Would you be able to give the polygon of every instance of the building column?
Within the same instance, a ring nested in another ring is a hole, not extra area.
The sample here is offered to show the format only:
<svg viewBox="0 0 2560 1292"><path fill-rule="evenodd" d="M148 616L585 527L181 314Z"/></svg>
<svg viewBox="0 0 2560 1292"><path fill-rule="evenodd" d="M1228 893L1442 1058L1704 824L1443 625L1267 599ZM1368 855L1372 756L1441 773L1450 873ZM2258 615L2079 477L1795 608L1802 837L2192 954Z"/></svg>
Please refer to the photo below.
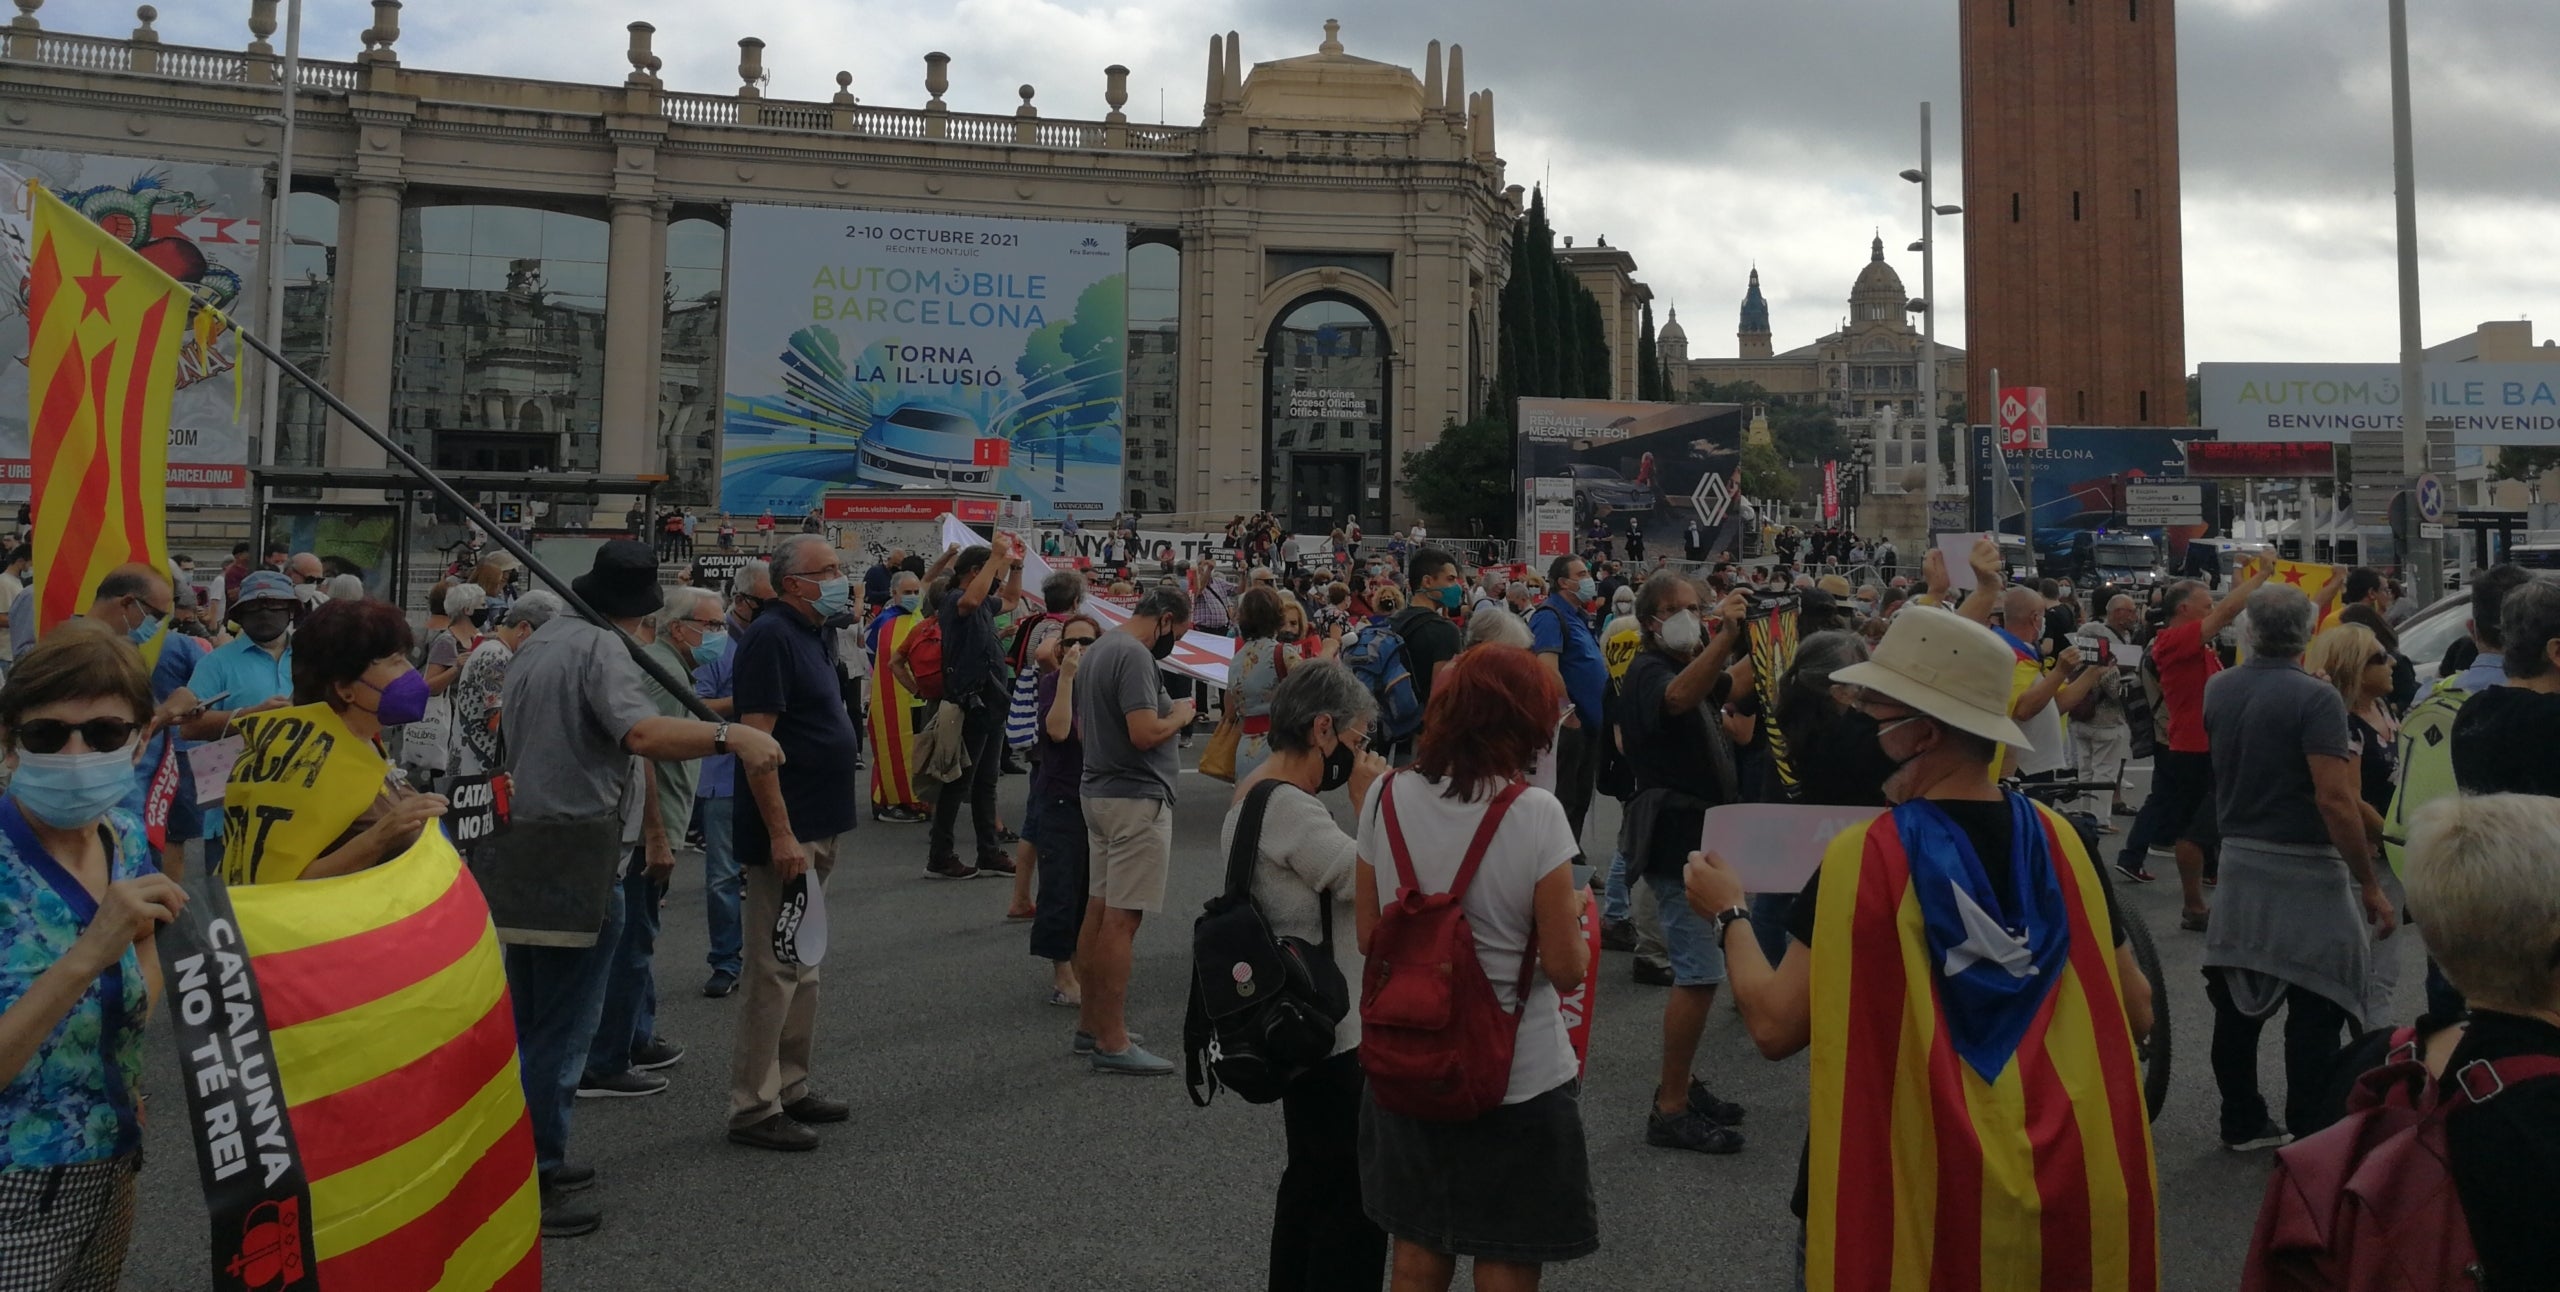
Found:
<svg viewBox="0 0 2560 1292"><path fill-rule="evenodd" d="M402 211L402 186L394 181L360 178L352 180L353 214L340 252L339 275L347 285L341 347L333 365L339 391L349 406L387 435L397 435L391 421L399 229ZM335 415L331 416L328 465L355 468L380 468L389 460L382 447ZM432 458L432 446L420 445L425 457Z"/></svg>
<svg viewBox="0 0 2560 1292"><path fill-rule="evenodd" d="M611 200L605 319L605 379L601 417L599 470L606 475L632 475L664 469L651 448L656 418L658 358L656 340L663 312L663 258L659 210L649 197L618 197ZM628 505L607 500L608 514Z"/></svg>

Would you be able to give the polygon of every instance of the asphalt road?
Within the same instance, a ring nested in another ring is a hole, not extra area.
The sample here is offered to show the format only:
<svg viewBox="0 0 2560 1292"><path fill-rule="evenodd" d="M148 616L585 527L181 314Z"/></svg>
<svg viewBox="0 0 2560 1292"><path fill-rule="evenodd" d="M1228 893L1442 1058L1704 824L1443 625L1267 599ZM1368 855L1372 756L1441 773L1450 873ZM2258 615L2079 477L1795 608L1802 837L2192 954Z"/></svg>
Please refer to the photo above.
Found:
<svg viewBox="0 0 2560 1292"><path fill-rule="evenodd" d="M691 1049L663 1096L578 1104L571 1155L600 1167L601 1232L545 1245L547 1288L604 1292L698 1289L1238 1289L1259 1287L1283 1142L1278 1110L1225 1098L1205 1111L1191 1106L1180 1081L1099 1077L1067 1055L1072 1012L1046 1006L1047 967L1027 956L1024 925L1004 923L1005 881L926 882L922 828L866 824L849 839L829 895L833 935L817 1050L817 1086L855 1109L815 1153L786 1155L737 1148L724 1142L726 1069L737 1001L700 997L705 942L700 865L687 855L666 911L658 956L662 1035ZM1631 984L1627 955L1609 953L1602 970L1584 1106L1603 1240L1596 1256L1549 1271L1555 1289L1785 1288L1798 1229L1786 1205L1805 1131L1806 1062L1764 1062L1721 1000L1703 1043L1698 1069L1720 1093L1748 1105L1746 1151L1717 1159L1644 1146L1644 1110L1656 1071L1661 990ZM2220 1149L2205 1051L2210 1019L2196 968L2201 938L2176 932L2176 886L2168 881L2123 893L2159 934L2175 1041L2173 1098L2156 1126L2166 1288L2232 1288L2265 1180L2267 1155L2236 1156ZM1185 774L1170 908L1141 932L1131 1018L1160 1054L1178 1051L1190 917L1216 885L1224 786ZM206 1285L205 1214L180 1116L151 1118L140 1217L126 1287L176 1290ZM178 1108L174 1056L160 1027L148 1072L161 1110ZM2271 1099L2282 1091L2272 1033L2261 1054ZM1590 823L1594 841L1615 834L1614 804ZM2412 969L2401 1002L2414 1015L2421 992ZM2390 944L2414 967L2415 933ZM1007 780L1003 799L1018 807L1022 782Z"/></svg>

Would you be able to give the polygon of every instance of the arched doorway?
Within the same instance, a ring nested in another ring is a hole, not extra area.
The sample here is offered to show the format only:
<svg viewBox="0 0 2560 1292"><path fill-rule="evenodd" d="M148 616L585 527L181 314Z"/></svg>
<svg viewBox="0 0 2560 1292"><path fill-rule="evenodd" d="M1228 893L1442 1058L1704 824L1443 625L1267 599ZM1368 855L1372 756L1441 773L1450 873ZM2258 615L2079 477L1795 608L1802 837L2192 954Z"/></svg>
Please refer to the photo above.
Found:
<svg viewBox="0 0 2560 1292"><path fill-rule="evenodd" d="M1372 529L1384 526L1389 511L1392 354L1385 325L1367 305L1346 293L1323 291L1300 297L1283 310L1265 340L1265 434L1263 502L1293 533L1323 533L1355 516Z"/></svg>

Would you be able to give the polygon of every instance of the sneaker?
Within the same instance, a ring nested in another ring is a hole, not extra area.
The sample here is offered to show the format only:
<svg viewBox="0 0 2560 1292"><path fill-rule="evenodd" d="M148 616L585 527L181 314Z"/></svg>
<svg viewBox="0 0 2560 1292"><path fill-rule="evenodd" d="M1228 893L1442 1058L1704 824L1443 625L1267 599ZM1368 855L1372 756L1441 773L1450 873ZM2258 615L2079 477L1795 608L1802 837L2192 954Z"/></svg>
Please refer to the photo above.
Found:
<svg viewBox="0 0 2560 1292"><path fill-rule="evenodd" d="M1636 932L1630 920L1604 920L1601 935L1602 950L1630 952L1636 948Z"/></svg>
<svg viewBox="0 0 2560 1292"><path fill-rule="evenodd" d="M2209 911L2203 912L2181 913L2179 924L2181 930L2200 933L2207 931L2209 922Z"/></svg>
<svg viewBox="0 0 2560 1292"><path fill-rule="evenodd" d="M562 1190L555 1187L540 1189L540 1234L546 1238L569 1238L590 1234L601 1226L601 1214L590 1207L567 1200Z"/></svg>
<svg viewBox="0 0 2560 1292"><path fill-rule="evenodd" d="M1078 1057L1089 1056L1096 1052L1097 1044L1095 1037L1090 1033L1078 1029L1073 1032L1071 1040L1071 1055ZM1131 1046L1135 1046L1142 1043L1144 1039L1143 1035L1133 1030L1128 1033Z"/></svg>
<svg viewBox="0 0 2560 1292"><path fill-rule="evenodd" d="M634 1071L653 1072L670 1067L681 1061L686 1052L684 1047L653 1036L648 1042L634 1048L631 1057L631 1066Z"/></svg>
<svg viewBox="0 0 2560 1292"><path fill-rule="evenodd" d="M976 873L982 876L989 875L998 875L1010 878L1017 874L1017 867L1012 859L1000 853L990 853L978 860L976 867Z"/></svg>
<svg viewBox="0 0 2560 1292"><path fill-rule="evenodd" d="M542 1178L540 1182L548 1191L557 1194L570 1194L580 1192L592 1187L597 1181L597 1169L589 1164L565 1164Z"/></svg>
<svg viewBox="0 0 2560 1292"><path fill-rule="evenodd" d="M850 1119L850 1105L842 1101L832 1100L810 1093L783 1106L783 1113L793 1121L806 1125L841 1123Z"/></svg>
<svg viewBox="0 0 2560 1292"><path fill-rule="evenodd" d="M807 1151L817 1148L821 1140L816 1132L782 1112L777 1112L758 1122L746 1127L733 1127L727 1133L728 1142L748 1147L788 1152Z"/></svg>
<svg viewBox="0 0 2560 1292"><path fill-rule="evenodd" d="M597 1098L634 1098L656 1095L666 1090L669 1084L668 1079L635 1070L628 1070L615 1074L600 1076L592 1073L582 1076L575 1096L580 1099Z"/></svg>
<svg viewBox="0 0 2560 1292"><path fill-rule="evenodd" d="M2138 814L2137 809L2119 803L2113 805L2111 809L2111 815L2122 817L2132 817Z"/></svg>
<svg viewBox="0 0 2560 1292"><path fill-rule="evenodd" d="M933 859L924 870L927 878L945 880L965 880L975 878L979 868L962 863L957 856Z"/></svg>
<svg viewBox="0 0 2560 1292"><path fill-rule="evenodd" d="M1741 1151L1745 1143L1743 1133L1732 1127L1718 1124L1693 1108L1686 1108L1669 1116L1649 1109L1646 1139L1649 1146L1680 1149L1714 1155L1732 1154Z"/></svg>
<svg viewBox="0 0 2560 1292"><path fill-rule="evenodd" d="M875 819L886 823L907 824L925 823L931 819L928 814L900 805L893 805L875 812Z"/></svg>
<svg viewBox="0 0 2560 1292"><path fill-rule="evenodd" d="M1091 1056L1091 1067L1097 1073L1134 1076L1162 1076L1172 1074L1177 1066L1170 1061L1152 1054L1139 1046L1134 1035L1128 1048L1117 1053L1103 1052L1097 1049Z"/></svg>
<svg viewBox="0 0 2560 1292"><path fill-rule="evenodd" d="M1017 832L1009 828L1001 828L995 832L998 843L1008 846L1019 844L1023 839Z"/></svg>
<svg viewBox="0 0 2560 1292"><path fill-rule="evenodd" d="M1716 1097L1700 1080L1693 1077L1688 1089L1688 1108L1721 1126L1738 1126L1745 1120L1746 1110L1742 1105Z"/></svg>
<svg viewBox="0 0 2560 1292"><path fill-rule="evenodd" d="M703 996L714 998L725 998L735 993L739 985L738 974L728 970L715 970L706 981L702 991Z"/></svg>
<svg viewBox="0 0 2560 1292"><path fill-rule="evenodd" d="M2226 1137L2222 1143L2226 1150L2234 1152L2248 1152L2280 1147L2291 1143L2294 1137L2271 1118L2266 1118L2255 1133L2237 1140Z"/></svg>
<svg viewBox="0 0 2560 1292"><path fill-rule="evenodd" d="M2115 867L2116 873L2126 881L2134 883L2148 883L2155 882L2156 876L2146 868L2137 865L2131 866L2119 862Z"/></svg>
<svg viewBox="0 0 2560 1292"><path fill-rule="evenodd" d="M1631 975L1633 981L1638 985L1661 986L1666 987L1674 985L1675 980L1673 972L1669 966L1648 961L1640 958L1634 962Z"/></svg>

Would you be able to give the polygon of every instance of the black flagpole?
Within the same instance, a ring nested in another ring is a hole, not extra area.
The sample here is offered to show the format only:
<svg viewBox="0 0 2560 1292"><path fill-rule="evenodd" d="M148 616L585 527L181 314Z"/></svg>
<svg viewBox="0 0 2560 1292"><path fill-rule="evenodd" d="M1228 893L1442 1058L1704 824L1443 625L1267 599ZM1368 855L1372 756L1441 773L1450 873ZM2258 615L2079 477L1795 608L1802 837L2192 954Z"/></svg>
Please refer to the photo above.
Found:
<svg viewBox="0 0 2560 1292"><path fill-rule="evenodd" d="M384 449L396 461L450 505L460 510L484 533L510 553L581 616L616 633L636 664L698 719L716 724L725 721L698 698L690 684L673 676L632 637L585 602L572 587L470 501L399 444L381 432L326 387L235 321L233 327L242 340L281 372L321 400L329 408Z"/></svg>

